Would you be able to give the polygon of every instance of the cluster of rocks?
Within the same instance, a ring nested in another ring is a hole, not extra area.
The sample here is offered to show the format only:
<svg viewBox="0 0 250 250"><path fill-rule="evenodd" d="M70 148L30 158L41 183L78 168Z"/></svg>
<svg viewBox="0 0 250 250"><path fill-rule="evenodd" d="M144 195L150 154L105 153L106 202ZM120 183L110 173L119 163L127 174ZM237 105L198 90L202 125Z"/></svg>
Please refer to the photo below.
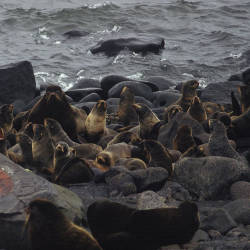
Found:
<svg viewBox="0 0 250 250"><path fill-rule="evenodd" d="M26 165L21 166L16 164L4 155L0 153L0 234L0 247L7 250L26 249L26 244L23 240L21 232L25 221L25 208L30 201L38 197L46 198L56 203L70 219L80 225L87 225L86 211L94 201L105 198L121 203L140 210L144 209L176 207L183 201L189 200L197 204L200 214L200 228L195 234L191 242L184 245L184 249L250 249L250 242L250 186L249 153L250 146L248 136L242 136L246 130L250 128L248 117L248 108L242 93L238 92L238 85L248 86L250 69L231 77L228 82L212 83L203 89L199 89L195 92L194 97L198 94L207 114L202 123L192 117L190 110L183 110L171 116L168 108L177 105L183 105L180 101L183 96L183 90L163 76L153 77L140 81L134 81L123 76L113 75L105 77L100 81L92 79L82 79L66 92L67 101L73 106L85 112L87 117L97 105L103 99L107 105L105 112L105 128L115 132L107 140L107 135L102 134L95 142L87 141L83 143L97 143L101 148L92 159L88 159L88 165L93 169L93 177L88 182L80 183L68 183L63 187L54 183L47 173L36 171ZM42 98L46 87L42 86L37 90L32 67L28 61L0 67L0 104L13 104L15 117L22 112L30 111ZM127 142L132 149L126 158L140 158L144 163L146 168L140 165L130 168L118 157L113 164L102 166L102 157L97 158L99 153L108 152L108 143L122 131L134 131L140 139L140 143ZM119 114L125 86L134 94L134 103L140 103L139 108L135 106L136 113L140 117L138 121L121 122ZM193 141L185 151L181 153L179 144L175 140L179 128L183 126L191 127ZM147 106L148 117L157 117L149 133L144 133L142 129L145 121L142 114L137 110ZM223 124L223 129L218 131L225 136L216 141L216 151L212 142L216 129L211 129L209 120L221 120L213 126L217 128ZM152 140L162 145L163 149L156 153L145 144L143 140ZM236 115L235 107L232 103L232 91L240 101L241 115ZM161 250L172 249L181 249L179 245L162 246ZM8 136L9 148L14 144ZM80 133L83 140L87 134ZM239 117L245 121L243 127ZM188 105L194 105L193 101ZM211 111L216 105L215 111ZM166 161L171 159L170 164ZM242 129L242 133L237 132Z"/></svg>

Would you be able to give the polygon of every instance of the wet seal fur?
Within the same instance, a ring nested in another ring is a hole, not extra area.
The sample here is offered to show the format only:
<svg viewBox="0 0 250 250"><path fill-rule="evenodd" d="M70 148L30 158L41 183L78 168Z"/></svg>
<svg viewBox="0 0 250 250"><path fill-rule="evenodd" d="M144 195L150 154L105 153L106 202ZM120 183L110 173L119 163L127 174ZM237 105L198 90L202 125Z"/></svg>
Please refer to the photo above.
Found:
<svg viewBox="0 0 250 250"><path fill-rule="evenodd" d="M8 134L11 130L13 126L13 122L14 118L13 113L13 108L14 108L12 104L5 104L0 107L0 128L2 128L4 133L4 134Z"/></svg>
<svg viewBox="0 0 250 250"><path fill-rule="evenodd" d="M89 250L102 250L102 249L96 240L88 231L83 228L78 226L69 220L56 205L49 201L44 199L35 199L29 203L27 210L26 208L27 217L26 215L25 231L27 234L29 243L32 250L54 250L58 249L63 250L80 250L84 249Z"/></svg>
<svg viewBox="0 0 250 250"><path fill-rule="evenodd" d="M206 111L203 105L198 96L195 96L191 102L191 104L187 112L196 120L201 123L207 120L207 116Z"/></svg>

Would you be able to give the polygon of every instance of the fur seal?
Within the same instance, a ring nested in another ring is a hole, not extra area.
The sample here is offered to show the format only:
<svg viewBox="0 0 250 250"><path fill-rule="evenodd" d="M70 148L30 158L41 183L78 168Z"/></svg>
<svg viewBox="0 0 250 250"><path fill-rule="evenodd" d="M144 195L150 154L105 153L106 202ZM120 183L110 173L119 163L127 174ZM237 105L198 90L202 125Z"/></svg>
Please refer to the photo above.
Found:
<svg viewBox="0 0 250 250"><path fill-rule="evenodd" d="M107 146L108 146L119 143L124 142L128 144L137 145L142 142L141 138L135 133L134 133L130 131L125 131L120 133L115 136L114 137L111 141L109 141Z"/></svg>
<svg viewBox="0 0 250 250"><path fill-rule="evenodd" d="M236 97L235 96L234 92L232 91L231 90L231 94L232 110L232 115L235 116L239 116L242 112L241 113L241 108L239 103Z"/></svg>
<svg viewBox="0 0 250 250"><path fill-rule="evenodd" d="M186 112L190 106L192 101L195 96L197 96L196 89L198 88L199 84L200 83L196 80L190 80L188 81L183 83L182 85L182 89L181 91L182 95L174 104L180 105L183 111Z"/></svg>
<svg viewBox="0 0 250 250"><path fill-rule="evenodd" d="M250 106L250 86L248 85L244 85L246 86L239 86L238 89L240 93L240 97L241 111L243 114Z"/></svg>
<svg viewBox="0 0 250 250"><path fill-rule="evenodd" d="M106 119L107 103L103 100L99 100L94 106L91 111L88 115L85 122L85 138L86 138L88 142L98 142L102 136L107 135L112 131L107 128L106 127Z"/></svg>
<svg viewBox="0 0 250 250"><path fill-rule="evenodd" d="M63 142L60 142L56 145L53 158L53 180L57 183L59 183L63 185L67 184L71 184L83 182L88 182L92 180L93 180L94 174L89 165L84 159L81 159L75 156L75 151L69 147L67 143Z"/></svg>
<svg viewBox="0 0 250 250"><path fill-rule="evenodd" d="M194 139L192 135L192 128L186 125L185 125L178 127L177 133L173 140L173 149L178 150L182 153L183 153L191 147L195 146L196 144Z"/></svg>
<svg viewBox="0 0 250 250"><path fill-rule="evenodd" d="M32 146L32 140L29 136L24 133L20 133L16 135L16 136L17 143L19 143L22 153L23 162L26 164L32 165L33 161Z"/></svg>
<svg viewBox="0 0 250 250"><path fill-rule="evenodd" d="M50 118L45 118L44 121L44 126L48 133L48 134L53 141L53 142L55 145L59 142L61 141L65 141L69 146L76 146L81 144L75 142L71 140L67 134L63 129L61 125L57 120Z"/></svg>
<svg viewBox="0 0 250 250"><path fill-rule="evenodd" d="M139 239L141 246L137 249L142 249L153 250L157 249L163 246L174 244L184 244L190 241L195 233L198 229L200 224L199 219L199 215L198 208L196 204L188 201L184 201L186 202L181 203L178 208L160 208L145 210L138 210L132 213L130 220L129 227L129 231Z"/></svg>
<svg viewBox="0 0 250 250"><path fill-rule="evenodd" d="M125 85L122 90L120 96L120 100L117 113L119 120L125 125L123 126L127 126L131 123L134 122L138 122L138 119L137 114L135 110L132 105L135 103L134 95L132 91L127 87Z"/></svg>
<svg viewBox="0 0 250 250"><path fill-rule="evenodd" d="M206 111L207 115L208 118L212 118L211 117L215 112L219 112L224 111L224 107L221 105L216 103L210 102L204 102L203 105Z"/></svg>
<svg viewBox="0 0 250 250"><path fill-rule="evenodd" d="M139 119L139 134L142 139L157 139L159 127L160 127L160 121L159 119L156 115L147 105L143 104L139 103L141 104L133 104L133 106L135 109L138 115Z"/></svg>
<svg viewBox="0 0 250 250"><path fill-rule="evenodd" d="M183 111L180 105L174 104L176 105L171 105L164 110L163 119L166 122L168 122L173 119L174 116L178 113L182 111Z"/></svg>
<svg viewBox="0 0 250 250"><path fill-rule="evenodd" d="M4 134L8 134L12 128L13 124L14 117L13 114L13 108L14 108L12 104L5 104L0 107L0 128L2 128L4 133Z"/></svg>
<svg viewBox="0 0 250 250"><path fill-rule="evenodd" d="M191 104L187 112L192 116L192 118L196 120L201 123L207 120L207 116L206 111L203 105L198 96L196 96L192 99Z"/></svg>
<svg viewBox="0 0 250 250"><path fill-rule="evenodd" d="M33 124L33 132L34 134L32 142L32 151L33 159L39 167L49 169L53 169L53 164L54 146L52 141L43 125L39 124Z"/></svg>
<svg viewBox="0 0 250 250"><path fill-rule="evenodd" d="M122 166L128 169L129 170L133 171L134 170L142 169L146 169L147 167L146 163L142 160L138 158L120 158L116 163L117 166L121 165Z"/></svg>
<svg viewBox="0 0 250 250"><path fill-rule="evenodd" d="M76 225L68 219L56 205L49 201L44 199L35 199L29 203L28 207L26 210L27 216L26 214L25 232L27 233L27 237L32 250L54 250L58 249L63 250L80 250L84 249L89 250L102 250L99 244L95 239L88 231L83 228Z"/></svg>
<svg viewBox="0 0 250 250"><path fill-rule="evenodd" d="M180 158L189 157L194 157L196 158L200 157L204 157L207 155L204 153L204 149L201 147L196 145L194 146L193 146L188 149L182 154Z"/></svg>
<svg viewBox="0 0 250 250"><path fill-rule="evenodd" d="M84 132L85 127L84 124L87 115L85 111L77 108L69 104L65 94L60 87L55 85L50 85L52 86L47 87L45 95L33 106L29 113L28 122L39 124L43 124L45 118L52 118L58 121L62 126L64 130L73 141L78 141L78 133Z"/></svg>
<svg viewBox="0 0 250 250"><path fill-rule="evenodd" d="M235 151L235 150L229 142L228 139L226 132L226 129L223 123L218 120L213 119L215 120L210 120L210 124L212 132L212 133L209 139L208 146L209 154L213 156L220 156L232 158L239 160L243 160L242 159L238 152Z"/></svg>
<svg viewBox="0 0 250 250"><path fill-rule="evenodd" d="M13 123L13 127L18 131L22 130L27 123L28 118L29 114L29 111L22 111L24 112L19 112L14 118Z"/></svg>
<svg viewBox="0 0 250 250"><path fill-rule="evenodd" d="M150 155L150 159L149 166L160 167L165 168L168 172L170 176L171 176L173 169L172 164L173 160L171 155L165 147L159 142L155 140L144 140L143 142L146 149L149 153Z"/></svg>
<svg viewBox="0 0 250 250"><path fill-rule="evenodd" d="M250 135L250 109L248 109L248 110L239 116L237 117L232 118L232 125L233 131L235 134L237 138L242 137L249 137Z"/></svg>
<svg viewBox="0 0 250 250"><path fill-rule="evenodd" d="M129 219L133 212L136 211L135 209L119 203L106 200L100 200L102 201L97 201L93 203L88 207L87 214L87 218L90 229L94 236L100 243L104 250L117 250L124 249L120 241L117 245L117 241L115 240L117 233L124 233L128 232ZM142 249L141 247L137 249Z"/></svg>

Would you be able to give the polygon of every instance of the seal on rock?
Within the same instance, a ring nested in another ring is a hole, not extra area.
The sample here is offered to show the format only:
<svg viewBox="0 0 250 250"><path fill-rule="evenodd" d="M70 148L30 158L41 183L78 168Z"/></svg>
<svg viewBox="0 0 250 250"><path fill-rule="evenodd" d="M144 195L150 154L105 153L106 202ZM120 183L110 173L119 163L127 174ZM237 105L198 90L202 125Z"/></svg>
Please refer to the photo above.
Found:
<svg viewBox="0 0 250 250"><path fill-rule="evenodd" d="M180 105L174 104L176 105L171 105L164 110L163 119L166 122L168 122L173 119L174 116L178 113L182 111L183 111Z"/></svg>
<svg viewBox="0 0 250 250"><path fill-rule="evenodd" d="M60 142L56 145L53 160L53 178L56 183L59 183L63 185L67 184L71 184L84 182L88 182L92 180L93 180L94 174L89 165L87 161L83 159L81 159L75 156L75 152L69 147L67 143L63 142Z"/></svg>
<svg viewBox="0 0 250 250"><path fill-rule="evenodd" d="M110 145L119 143L124 142L128 144L137 145L142 141L140 137L137 134L130 131L125 131L120 133L115 136L114 137L111 141L109 141L107 146L111 146Z"/></svg>
<svg viewBox="0 0 250 250"><path fill-rule="evenodd" d="M0 107L0 128L2 128L5 135L6 134L12 129L14 117L13 114L13 108L14 108L12 104L5 104Z"/></svg>
<svg viewBox="0 0 250 250"><path fill-rule="evenodd" d="M192 131L191 127L187 126L188 125L183 125L178 128L177 133L173 140L173 149L178 150L182 153L183 153L191 147L195 146L196 144L194 139L192 135Z"/></svg>
<svg viewBox="0 0 250 250"><path fill-rule="evenodd" d="M168 151L159 141L153 140L144 140L143 143L146 149L149 153L150 155L150 159L149 166L157 167L161 167L167 170L170 176L171 176L173 169L172 164L173 160L171 155Z"/></svg>
<svg viewBox="0 0 250 250"><path fill-rule="evenodd" d="M187 112L192 116L192 118L196 120L201 123L207 120L207 116L206 111L203 105L198 96L195 96L191 102L191 104Z"/></svg>
<svg viewBox="0 0 250 250"><path fill-rule="evenodd" d="M99 244L96 240L88 231L83 228L76 225L68 219L56 205L49 201L44 199L35 199L29 203L26 213L27 213L25 227L25 232L27 232L28 240L32 250L54 250L58 249L63 250L80 250L84 249L89 250L102 250Z"/></svg>
<svg viewBox="0 0 250 250"><path fill-rule="evenodd" d="M218 120L210 120L210 125L212 129L212 133L209 139L208 146L209 154L213 156L220 156L232 158L239 160L243 160L242 159L238 152L235 151L235 150L229 142L228 139L226 132L226 129L223 123Z"/></svg>
<svg viewBox="0 0 250 250"><path fill-rule="evenodd" d="M138 115L139 119L139 134L142 139L157 139L159 129L160 125L160 121L159 119L156 115L147 105L143 104L133 104L133 106L135 109Z"/></svg>
<svg viewBox="0 0 250 250"><path fill-rule="evenodd" d="M62 126L64 130L73 141L78 141L78 133L83 132L85 128L84 123L87 116L86 112L71 105L68 101L65 94L59 86L53 85L48 87L47 87L45 95L33 106L29 113L28 122L39 124L43 124L45 118L52 118L58 121Z"/></svg>
<svg viewBox="0 0 250 250"><path fill-rule="evenodd" d="M139 239L140 239L141 245L139 249L157 249L163 246L174 244L184 244L190 241L195 233L198 229L200 224L199 219L199 213L197 205L192 202L186 201L181 203L178 208L160 208L144 210L138 210L134 212L131 216L129 227L129 231Z"/></svg>
<svg viewBox="0 0 250 250"><path fill-rule="evenodd" d="M137 122L138 120L137 114L135 110L132 105L135 103L134 96L133 92L127 87L125 85L125 88L124 86L120 95L120 100L117 114L119 119L124 125L124 126L128 126L129 124L133 122Z"/></svg>
<svg viewBox="0 0 250 250"><path fill-rule="evenodd" d="M239 86L238 89L240 93L240 97L241 111L243 114L250 106L250 86L248 85L244 85L246 86Z"/></svg>

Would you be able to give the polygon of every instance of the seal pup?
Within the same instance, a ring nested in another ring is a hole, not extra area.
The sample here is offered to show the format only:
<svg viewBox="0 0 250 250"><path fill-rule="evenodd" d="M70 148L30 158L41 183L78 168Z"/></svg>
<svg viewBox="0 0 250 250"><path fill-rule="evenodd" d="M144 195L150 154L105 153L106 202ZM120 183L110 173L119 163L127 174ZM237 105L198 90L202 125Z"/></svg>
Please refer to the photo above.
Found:
<svg viewBox="0 0 250 250"><path fill-rule="evenodd" d="M171 176L173 169L172 164L173 160L171 155L168 151L159 141L153 140L144 140L143 142L144 146L149 153L150 155L150 159L149 166L152 167L161 167L167 170L169 175Z"/></svg>
<svg viewBox="0 0 250 250"><path fill-rule="evenodd" d="M159 118L156 115L147 105L143 104L139 103L141 104L133 104L133 106L135 109L137 113L139 120L139 136L143 139L157 139L159 127L161 126Z"/></svg>
<svg viewBox="0 0 250 250"><path fill-rule="evenodd" d="M92 233L102 246L104 250L115 250L124 249L119 246L120 244L117 246L116 242L112 240L112 235L115 236L115 234L122 232L128 232L128 229L130 217L135 210L135 209L119 203L106 200L101 200L93 203L88 207L87 213L87 217L88 223Z"/></svg>
<svg viewBox="0 0 250 250"><path fill-rule="evenodd" d="M70 104L67 99L65 94L60 87L55 85L50 85L52 86L47 87L45 95L33 106L29 113L28 122L39 124L43 124L45 118L52 118L58 121L62 126L64 130L68 135L71 139L77 142L79 133L84 132L86 126L84 126L87 115L85 111L77 108Z"/></svg>
<svg viewBox="0 0 250 250"><path fill-rule="evenodd" d="M54 149L54 145L46 130L43 125L39 124L33 124L33 132L34 134L32 142L32 151L33 159L39 167L53 170L53 161Z"/></svg>
<svg viewBox="0 0 250 250"><path fill-rule="evenodd" d="M43 199L36 199L30 202L26 210L27 215L26 216L25 230L31 250L54 250L58 249L63 250L102 250L99 244L96 240L88 231L83 228L78 226L68 219L56 205L50 201Z"/></svg>
<svg viewBox="0 0 250 250"><path fill-rule="evenodd" d="M85 182L89 182L89 181L93 180L94 174L86 160L76 157L75 152L74 150L69 147L67 143L63 142L60 142L56 145L53 158L53 177L52 177L55 182L63 185L70 184Z"/></svg>
<svg viewBox="0 0 250 250"><path fill-rule="evenodd" d="M138 210L132 213L130 217L129 228L129 232L139 239L140 239L140 247L137 249L149 249L154 250L159 248L163 246L175 244L184 244L190 241L195 233L198 229L200 224L199 219L199 213L197 205L193 202L185 201L180 204L178 208L160 208L144 210Z"/></svg>
<svg viewBox="0 0 250 250"><path fill-rule="evenodd" d="M5 104L0 107L0 128L2 128L4 133L4 134L8 134L11 130L13 126L13 122L14 118L13 113L13 108L14 108L12 104Z"/></svg>
<svg viewBox="0 0 250 250"><path fill-rule="evenodd" d="M61 141L65 141L69 146L76 146L81 144L75 142L71 140L67 134L63 129L61 125L57 120L50 118L45 118L44 121L44 126L48 133L48 134L53 141L53 142L55 145L59 142Z"/></svg>
<svg viewBox="0 0 250 250"><path fill-rule="evenodd" d="M212 133L209 139L208 146L209 154L213 156L220 156L232 158L242 161L242 157L239 154L232 146L229 142L226 132L226 129L223 123L218 120L213 119L215 120L210 120L210 124L212 132Z"/></svg>
<svg viewBox="0 0 250 250"><path fill-rule="evenodd" d="M196 96L192 99L191 104L187 112L191 115L191 117L201 123L207 120L207 116L206 111L203 105L198 96Z"/></svg>
<svg viewBox="0 0 250 250"><path fill-rule="evenodd" d="M183 111L186 112L190 106L192 101L195 96L197 96L196 89L198 88L199 84L200 83L196 80L190 80L188 81L183 83L182 85L182 89L181 91L182 95L174 104L180 105Z"/></svg>
<svg viewBox="0 0 250 250"><path fill-rule="evenodd" d="M132 105L135 103L134 95L132 91L127 87L125 85L122 90L120 96L120 100L117 113L119 120L120 121L125 125L123 126L128 126L129 124L134 122L138 122L138 117L136 112Z"/></svg>
<svg viewBox="0 0 250 250"><path fill-rule="evenodd" d="M183 153L191 147L192 147L196 145L195 141L192 135L192 128L186 125L183 125L178 128L176 135L173 140L173 149L180 151L182 153Z"/></svg>

